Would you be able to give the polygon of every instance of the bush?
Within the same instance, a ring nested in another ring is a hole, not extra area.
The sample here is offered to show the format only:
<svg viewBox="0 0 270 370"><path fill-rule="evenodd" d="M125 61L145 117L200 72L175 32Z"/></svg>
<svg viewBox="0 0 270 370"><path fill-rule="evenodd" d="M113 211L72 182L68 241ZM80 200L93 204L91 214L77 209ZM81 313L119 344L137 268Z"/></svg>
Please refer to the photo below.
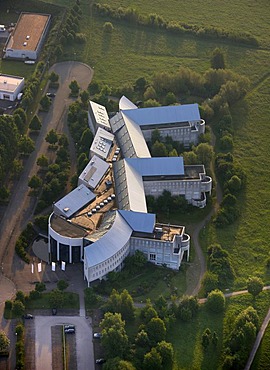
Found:
<svg viewBox="0 0 270 370"><path fill-rule="evenodd" d="M112 23L110 22L105 22L103 26L103 28L106 33L110 33L112 32L114 28Z"/></svg>
<svg viewBox="0 0 270 370"><path fill-rule="evenodd" d="M207 309L213 312L218 313L224 311L225 307L225 297L223 293L219 290L217 289L212 291L208 294L206 305Z"/></svg>

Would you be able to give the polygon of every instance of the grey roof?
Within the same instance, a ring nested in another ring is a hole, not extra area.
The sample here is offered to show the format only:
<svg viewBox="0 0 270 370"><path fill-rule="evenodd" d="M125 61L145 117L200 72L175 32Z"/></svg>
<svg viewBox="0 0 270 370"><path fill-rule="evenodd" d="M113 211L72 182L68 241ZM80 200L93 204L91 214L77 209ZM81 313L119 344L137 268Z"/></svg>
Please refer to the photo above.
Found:
<svg viewBox="0 0 270 370"><path fill-rule="evenodd" d="M120 214L116 210L115 218L113 219L113 223L110 229L98 240L88 246L84 248L85 253L85 257L87 264L88 268L99 264L107 260L115 255L119 251L128 243L132 233L132 229Z"/></svg>
<svg viewBox="0 0 270 370"><path fill-rule="evenodd" d="M167 123L186 122L197 121L201 119L198 105L196 102L195 104L181 105L173 106L153 107L149 108L131 109L123 110L122 113L131 120L140 126L155 124L156 125Z"/></svg>
<svg viewBox="0 0 270 370"><path fill-rule="evenodd" d="M109 168L109 164L100 158L96 155L94 155L80 175L78 179L78 185L83 184L88 187L95 189L96 187L100 182L108 170Z"/></svg>
<svg viewBox="0 0 270 370"><path fill-rule="evenodd" d="M155 157L151 158L126 158L125 161L131 166L142 176L157 176L184 175L184 168L183 157Z"/></svg>
<svg viewBox="0 0 270 370"><path fill-rule="evenodd" d="M140 127L123 114L119 113L111 118L110 122L113 133L116 135L116 139L119 146L120 146L123 157L149 157L151 156Z"/></svg>
<svg viewBox="0 0 270 370"><path fill-rule="evenodd" d="M146 213L147 211L144 188L143 184L142 177L135 169L124 160L120 160L113 164L114 175L116 196L117 201L119 209L130 210Z"/></svg>
<svg viewBox="0 0 270 370"><path fill-rule="evenodd" d="M156 218L156 214L138 212L121 210L119 212L121 215L135 232L139 232L152 233L154 229Z"/></svg>
<svg viewBox="0 0 270 370"><path fill-rule="evenodd" d="M103 129L99 127L93 140L92 144L89 151L98 155L102 158L106 159L108 155L114 139L114 135Z"/></svg>
<svg viewBox="0 0 270 370"><path fill-rule="evenodd" d="M89 102L89 103L96 121L97 123L107 127L110 128L109 119L106 108L103 106L99 104L92 101Z"/></svg>
<svg viewBox="0 0 270 370"><path fill-rule="evenodd" d="M80 185L57 202L54 205L54 212L55 214L64 216L65 218L69 218L82 208L84 207L91 202L96 198L96 195L91 191L84 185Z"/></svg>

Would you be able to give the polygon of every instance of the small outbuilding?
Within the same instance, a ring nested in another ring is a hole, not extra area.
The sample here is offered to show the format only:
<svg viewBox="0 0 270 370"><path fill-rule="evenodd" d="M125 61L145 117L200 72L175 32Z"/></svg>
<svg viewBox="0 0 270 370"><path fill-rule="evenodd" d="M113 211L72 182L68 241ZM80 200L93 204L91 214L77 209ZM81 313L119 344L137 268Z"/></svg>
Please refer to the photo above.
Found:
<svg viewBox="0 0 270 370"><path fill-rule="evenodd" d="M21 92L24 86L24 78L22 77L8 75L4 74L0 74L0 99L3 100L11 101L15 101L17 97Z"/></svg>

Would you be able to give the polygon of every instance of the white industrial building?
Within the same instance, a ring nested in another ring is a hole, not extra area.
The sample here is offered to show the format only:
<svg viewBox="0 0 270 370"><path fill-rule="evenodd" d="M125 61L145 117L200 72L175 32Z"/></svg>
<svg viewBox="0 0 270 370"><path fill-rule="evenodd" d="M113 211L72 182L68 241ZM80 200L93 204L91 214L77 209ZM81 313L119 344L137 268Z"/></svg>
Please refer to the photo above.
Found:
<svg viewBox="0 0 270 370"><path fill-rule="evenodd" d="M6 58L28 60L36 60L40 52L47 33L49 28L50 20L51 16L49 14L29 13L21 13L15 28L13 32L11 32L5 45L4 52L4 57Z"/></svg>
<svg viewBox="0 0 270 370"><path fill-rule="evenodd" d="M22 77L8 75L4 74L0 74L0 99L3 100L14 101L16 100L19 93L23 90L24 86L24 78Z"/></svg>
<svg viewBox="0 0 270 370"><path fill-rule="evenodd" d="M184 257L189 260L190 238L186 233L184 226L170 225L162 225L156 222L156 216L147 212L146 195L160 196L164 190L170 191L172 195L184 195L188 202L198 207L204 207L206 203L206 192L211 193L212 183L211 177L207 176L203 165L191 166L184 166L183 157L152 158L148 149L142 127L142 119L126 113L139 110L127 98L121 98L120 103L120 112L109 120L110 127L117 145L119 154L115 161L110 161L108 171L112 180L112 188L107 188L104 184L106 183L105 168L100 170L98 178L103 181L95 180L99 187L90 186L94 195L90 203L85 200L85 207L71 216L66 215L63 207L70 208L66 202L59 207L62 211L51 215L49 221L49 252L51 261L60 261L73 262L84 261L84 276L89 284L95 280L105 278L110 271L118 271L122 268L124 259L137 250L142 251L150 262L178 270ZM190 109L184 108L185 112L168 107L160 113L157 128L162 130L167 116L170 124L184 120L192 127L198 123L197 134L204 125L197 113L198 106L194 105ZM95 153L78 181L84 185L89 186L88 178L92 175L91 168L98 166L98 160L91 164L93 158L98 158ZM157 115L151 110L145 110L143 115L149 114L148 122L154 124L153 117ZM189 135L190 141L185 143L194 144L193 138ZM102 128L95 126L94 133ZM88 173L87 179L83 178ZM145 116L144 122L148 121Z"/></svg>

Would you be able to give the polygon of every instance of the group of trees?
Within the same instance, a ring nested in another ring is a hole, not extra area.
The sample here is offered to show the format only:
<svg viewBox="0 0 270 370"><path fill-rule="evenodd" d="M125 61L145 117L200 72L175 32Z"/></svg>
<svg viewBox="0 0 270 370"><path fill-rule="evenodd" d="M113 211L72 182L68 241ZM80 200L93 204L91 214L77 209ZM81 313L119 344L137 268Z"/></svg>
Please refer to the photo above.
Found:
<svg viewBox="0 0 270 370"><path fill-rule="evenodd" d="M169 323L169 318L172 314L171 310L168 306L166 301L161 295L152 306L151 300L147 300L146 306L141 309L140 318L142 323L133 342L128 337L125 328L125 322L122 318L122 315L114 309L115 312L106 312L100 325L102 330L102 337L101 341L105 351L107 360L104 369L132 369L141 368L146 370L157 369L171 370L173 365L173 356L174 354L172 344L165 341L167 328L166 327ZM132 298L126 290L121 293L115 291L111 294L106 308L114 308L119 307L117 311L121 311L127 300L133 303ZM130 320L134 310L129 309L129 314L127 318Z"/></svg>
<svg viewBox="0 0 270 370"><path fill-rule="evenodd" d="M36 235L36 233L31 222L29 222L26 227L20 235L16 242L15 246L15 250L19 257L20 256L24 261L24 262L28 263L30 262L28 252L27 254L27 249L32 242L34 238Z"/></svg>
<svg viewBox="0 0 270 370"><path fill-rule="evenodd" d="M32 189L31 194L34 195L41 193L41 195L36 208L36 212L38 212L53 202L61 193L65 187L69 176L70 161L68 148L69 144L66 135L60 135L53 129L47 133L45 140L49 143L49 148L56 150L56 157L54 163L49 163L49 159L45 155L41 155L37 160L37 163L40 168L39 173L32 176L28 182L28 186Z"/></svg>
<svg viewBox="0 0 270 370"><path fill-rule="evenodd" d="M202 282L205 292L208 293L213 290L217 288L222 289L229 287L232 283L235 277L235 273L232 265L230 259L228 252L222 248L219 244L215 244L208 247L207 253L208 257L208 270L205 274Z"/></svg>
<svg viewBox="0 0 270 370"><path fill-rule="evenodd" d="M225 343L223 369L230 369L239 370L244 368L246 360L250 351L255 340L257 331L259 327L259 320L257 312L254 308L250 306L246 309L238 314L235 318L235 320L230 323L230 327L228 328L224 343Z"/></svg>
<svg viewBox="0 0 270 370"><path fill-rule="evenodd" d="M209 38L214 38L231 41L231 42L242 43L258 46L259 44L255 36L252 35L248 32L236 32L234 31L221 29L213 26L205 27L207 26L201 26L174 21L167 21L161 16L155 13L150 14L146 16L139 14L137 10L131 7L123 8L125 7L113 8L107 4L94 3L93 6L94 11L98 14L105 17L110 17L118 20L122 20L139 25L163 29L178 34L191 34L198 37Z"/></svg>

